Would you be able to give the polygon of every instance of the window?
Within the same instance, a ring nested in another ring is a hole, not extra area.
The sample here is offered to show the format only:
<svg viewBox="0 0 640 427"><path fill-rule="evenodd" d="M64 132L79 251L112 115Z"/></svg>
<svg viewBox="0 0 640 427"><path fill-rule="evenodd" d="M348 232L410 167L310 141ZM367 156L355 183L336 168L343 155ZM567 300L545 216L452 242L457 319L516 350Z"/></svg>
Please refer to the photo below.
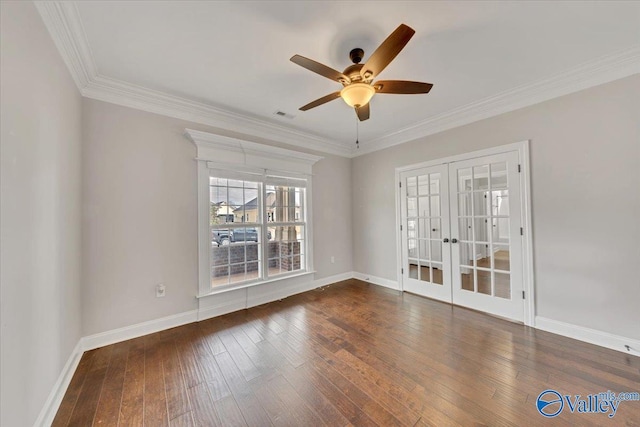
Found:
<svg viewBox="0 0 640 427"><path fill-rule="evenodd" d="M309 278L297 277L313 271L311 200L311 177L313 164L323 157L194 130L186 129L186 135L195 143L198 179L198 260L199 298L233 290L286 280L288 284Z"/></svg>
<svg viewBox="0 0 640 427"><path fill-rule="evenodd" d="M258 282L287 274L306 271L307 261L305 206L306 179L244 173L215 169L209 169L209 216L211 241L210 252L210 273L211 291L246 283Z"/></svg>

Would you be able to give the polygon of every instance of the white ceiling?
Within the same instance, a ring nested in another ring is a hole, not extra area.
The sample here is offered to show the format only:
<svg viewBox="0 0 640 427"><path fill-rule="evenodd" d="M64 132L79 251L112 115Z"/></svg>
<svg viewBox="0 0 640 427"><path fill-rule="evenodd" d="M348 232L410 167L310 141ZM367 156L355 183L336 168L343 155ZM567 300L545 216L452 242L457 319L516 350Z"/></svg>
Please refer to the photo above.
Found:
<svg viewBox="0 0 640 427"><path fill-rule="evenodd" d="M299 107L317 98L340 89L340 85L291 63L288 58L298 53L342 71L349 64L348 51L358 46L365 50L365 59L402 22L417 30L415 36L379 78L386 79L415 80L433 83L434 87L429 95L376 95L371 103L371 119L360 124L361 147L369 141L378 141L419 124L471 105L478 105L491 97L532 85L579 68L590 61L640 46L640 2L479 2L372 2L163 1L90 1L75 4L98 75L210 105L245 117L284 126L352 148L355 140L356 120L354 112L339 99L306 112L297 111ZM274 116L276 110L294 114L293 120Z"/></svg>

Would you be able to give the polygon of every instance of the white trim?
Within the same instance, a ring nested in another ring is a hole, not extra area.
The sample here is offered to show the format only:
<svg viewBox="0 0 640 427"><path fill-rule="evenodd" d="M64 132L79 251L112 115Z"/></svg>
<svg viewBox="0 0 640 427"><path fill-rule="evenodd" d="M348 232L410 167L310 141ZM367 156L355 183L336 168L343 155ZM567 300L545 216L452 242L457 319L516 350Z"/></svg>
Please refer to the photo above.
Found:
<svg viewBox="0 0 640 427"><path fill-rule="evenodd" d="M33 426L50 426L53 421L68 387L82 357L84 351L81 344L83 339L80 339L70 355L44 404L42 409Z"/></svg>
<svg viewBox="0 0 640 427"><path fill-rule="evenodd" d="M397 245L396 257L398 261L397 276L398 289L402 289L402 246L399 229L402 222L401 215L401 195L399 185L401 172L443 164L447 164L470 159L516 151L521 167L520 177L521 205L521 220L524 231L522 238L523 277L523 287L526 296L524 304L524 325L533 326L535 313L535 293L533 261L533 254L531 204L529 152L529 140L517 142L474 151L399 167L395 167L396 203L396 235Z"/></svg>
<svg viewBox="0 0 640 427"><path fill-rule="evenodd" d="M290 276L265 283L259 283L263 286L250 286L233 289L223 293L216 293L199 297L198 321L199 321L283 299L293 295L301 293L354 277L354 272L347 272L316 280L304 280L310 277L308 273Z"/></svg>
<svg viewBox="0 0 640 427"><path fill-rule="evenodd" d="M640 44L589 61L546 78L523 85L428 118L422 121L399 130L366 142L357 152L353 153L354 157L387 148L461 126L533 105L549 100L640 73Z"/></svg>
<svg viewBox="0 0 640 427"><path fill-rule="evenodd" d="M315 280L314 283L315 288L325 287L326 286L354 278L355 273L352 271L347 272L330 276Z"/></svg>
<svg viewBox="0 0 640 427"><path fill-rule="evenodd" d="M176 314L144 322L87 336L81 339L81 344L83 351L86 351L112 344L146 335L197 321L197 309L185 312Z"/></svg>
<svg viewBox="0 0 640 427"><path fill-rule="evenodd" d="M597 330L596 330L543 317L535 316L535 328L581 341L633 355L640 356L640 340L633 339ZM626 349L626 345L630 346L630 351Z"/></svg>
<svg viewBox="0 0 640 427"><path fill-rule="evenodd" d="M259 138L265 138L309 149L347 157L355 157L397 145L460 126L515 110L635 74L640 73L640 49L638 45L597 58L551 76L448 111L362 144L360 149L314 134L258 118L227 111L222 108L169 94L100 75L95 65L76 4L72 2L52 1L48 2L36 2L36 6L75 82L83 96L128 107L224 129Z"/></svg>
<svg viewBox="0 0 640 427"><path fill-rule="evenodd" d="M391 280L371 275L358 272L354 272L354 278L377 285L395 290L401 290L398 281Z"/></svg>

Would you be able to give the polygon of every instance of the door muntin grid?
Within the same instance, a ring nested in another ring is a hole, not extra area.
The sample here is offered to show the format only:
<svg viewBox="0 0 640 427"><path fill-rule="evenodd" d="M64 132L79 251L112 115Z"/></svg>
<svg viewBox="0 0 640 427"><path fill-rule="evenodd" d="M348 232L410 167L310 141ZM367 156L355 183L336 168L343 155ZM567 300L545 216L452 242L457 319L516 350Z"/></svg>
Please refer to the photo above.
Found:
<svg viewBox="0 0 640 427"><path fill-rule="evenodd" d="M442 227L443 222L442 213L441 187L443 175L439 172L410 176L405 179L406 213L407 253L406 266L409 278L438 285L444 285L443 268Z"/></svg>
<svg viewBox="0 0 640 427"><path fill-rule="evenodd" d="M464 291L508 299L512 298L511 281L511 272L509 187L506 161L497 161L458 169L456 175L456 199L458 215L456 219L458 227L459 241L460 288Z"/></svg>

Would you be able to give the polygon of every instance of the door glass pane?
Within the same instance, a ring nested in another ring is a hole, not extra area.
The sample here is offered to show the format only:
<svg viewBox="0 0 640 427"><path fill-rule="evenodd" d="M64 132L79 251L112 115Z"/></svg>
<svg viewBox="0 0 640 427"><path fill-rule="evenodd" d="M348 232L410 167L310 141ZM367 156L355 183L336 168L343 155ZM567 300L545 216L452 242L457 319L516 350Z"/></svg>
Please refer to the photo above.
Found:
<svg viewBox="0 0 640 427"><path fill-rule="evenodd" d="M419 195L428 195L429 193L428 175L421 175L419 176L418 177L418 191Z"/></svg>
<svg viewBox="0 0 640 427"><path fill-rule="evenodd" d="M488 192L484 191L479 192L474 192L473 195L474 204L473 209L473 213L475 217L484 216L488 216L490 211L489 206L488 196Z"/></svg>
<svg viewBox="0 0 640 427"><path fill-rule="evenodd" d="M442 237L441 224L441 220L438 218L432 218L430 221L430 237L433 239L441 239Z"/></svg>
<svg viewBox="0 0 640 427"><path fill-rule="evenodd" d="M473 166L473 178L474 176L473 185L473 190L485 190L489 188L488 182L489 180L489 165L482 165L478 166Z"/></svg>
<svg viewBox="0 0 640 427"><path fill-rule="evenodd" d="M472 267L474 265L473 256L473 244L469 243L459 243L458 245L460 249L460 264L463 265Z"/></svg>
<svg viewBox="0 0 640 427"><path fill-rule="evenodd" d="M420 280L422 281L429 282L433 281L431 280L429 264L428 262L421 262L420 265Z"/></svg>
<svg viewBox="0 0 640 427"><path fill-rule="evenodd" d="M472 189L471 178L472 180L471 171L470 167L465 169L458 169L458 182L457 184L459 192L466 191L471 191Z"/></svg>
<svg viewBox="0 0 640 427"><path fill-rule="evenodd" d="M417 237L418 229L416 220L407 220L407 234L408 238L412 239Z"/></svg>
<svg viewBox="0 0 640 427"><path fill-rule="evenodd" d="M408 177L406 181L407 191L407 196L410 196L415 197L417 194L417 188L416 181L417 183L416 177Z"/></svg>
<svg viewBox="0 0 640 427"><path fill-rule="evenodd" d="M419 256L420 260L429 260L430 258L428 240L420 239L419 242Z"/></svg>
<svg viewBox="0 0 640 427"><path fill-rule="evenodd" d="M494 268L498 270L510 271L510 260L509 245L497 245L493 245Z"/></svg>
<svg viewBox="0 0 640 427"><path fill-rule="evenodd" d="M495 272L495 296L500 298L511 299L510 279L510 275L508 274Z"/></svg>
<svg viewBox="0 0 640 427"><path fill-rule="evenodd" d="M472 216L471 197L472 193L460 193L458 196L458 216Z"/></svg>
<svg viewBox="0 0 640 427"><path fill-rule="evenodd" d="M430 190L430 194L433 195L440 194L440 173L429 174Z"/></svg>
<svg viewBox="0 0 640 427"><path fill-rule="evenodd" d="M491 164L491 189L498 189L507 188L507 171L506 162L497 163Z"/></svg>
<svg viewBox="0 0 640 427"><path fill-rule="evenodd" d="M419 211L419 216L423 217L428 216L429 216L429 198L430 197L427 196L423 197L419 197L419 205L418 203Z"/></svg>
<svg viewBox="0 0 640 427"><path fill-rule="evenodd" d="M489 242L489 220L486 218L475 218L473 223L474 227L474 240L477 242Z"/></svg>
<svg viewBox="0 0 640 427"><path fill-rule="evenodd" d="M430 216L440 216L440 196L435 195L437 196L431 196L430 199Z"/></svg>
<svg viewBox="0 0 640 427"><path fill-rule="evenodd" d="M509 207L508 190L495 190L491 192L491 208L492 216L509 216Z"/></svg>
<svg viewBox="0 0 640 427"><path fill-rule="evenodd" d="M474 244L475 250L474 254L476 261L476 266L486 268L491 268L491 260L489 252L489 244Z"/></svg>
<svg viewBox="0 0 640 427"><path fill-rule="evenodd" d="M418 255L417 240L415 239L408 239L408 257L411 258L417 259Z"/></svg>
<svg viewBox="0 0 640 427"><path fill-rule="evenodd" d="M442 242L439 240L433 240L430 242L431 248L431 255L430 259L433 261L442 262Z"/></svg>
<svg viewBox="0 0 640 427"><path fill-rule="evenodd" d="M407 197L407 216L411 218L412 217L417 217L417 199L414 197Z"/></svg>
<svg viewBox="0 0 640 427"><path fill-rule="evenodd" d="M416 263L410 263L409 266L409 278L418 280L419 272L418 267Z"/></svg>
<svg viewBox="0 0 640 427"><path fill-rule="evenodd" d="M493 228L492 226L493 238L494 243L500 243L509 244L509 218L496 218L492 220Z"/></svg>
<svg viewBox="0 0 640 427"><path fill-rule="evenodd" d="M475 292L475 287L474 270L471 268L461 268L461 288L468 291Z"/></svg>
<svg viewBox="0 0 640 427"><path fill-rule="evenodd" d="M422 238L429 238L429 232L430 220L427 218L421 218L417 221L419 221L419 237Z"/></svg>
<svg viewBox="0 0 640 427"><path fill-rule="evenodd" d="M477 269L477 292L488 295L492 295L491 284L491 271L485 270Z"/></svg>
<svg viewBox="0 0 640 427"><path fill-rule="evenodd" d="M432 276L432 283L440 285L443 285L443 275L442 264L438 263L432 263L432 268L431 272Z"/></svg>
<svg viewBox="0 0 640 427"><path fill-rule="evenodd" d="M459 218L459 236L460 234L459 240L464 241L473 241L472 226L472 218Z"/></svg>

